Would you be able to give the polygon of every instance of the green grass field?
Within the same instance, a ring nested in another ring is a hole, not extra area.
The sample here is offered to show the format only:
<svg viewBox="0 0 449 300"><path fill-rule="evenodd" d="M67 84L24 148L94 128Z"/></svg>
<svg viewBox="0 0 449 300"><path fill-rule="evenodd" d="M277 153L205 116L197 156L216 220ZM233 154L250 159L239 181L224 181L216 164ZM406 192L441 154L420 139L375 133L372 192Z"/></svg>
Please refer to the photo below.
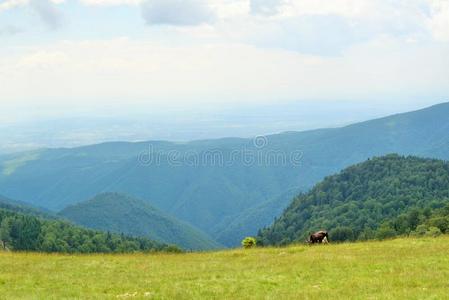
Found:
<svg viewBox="0 0 449 300"><path fill-rule="evenodd" d="M381 242L310 246L294 246L286 248L273 248L185 254L80 255L54 255L23 253L0 253L0 299L142 299L449 299L449 236L439 238L403 239Z"/></svg>

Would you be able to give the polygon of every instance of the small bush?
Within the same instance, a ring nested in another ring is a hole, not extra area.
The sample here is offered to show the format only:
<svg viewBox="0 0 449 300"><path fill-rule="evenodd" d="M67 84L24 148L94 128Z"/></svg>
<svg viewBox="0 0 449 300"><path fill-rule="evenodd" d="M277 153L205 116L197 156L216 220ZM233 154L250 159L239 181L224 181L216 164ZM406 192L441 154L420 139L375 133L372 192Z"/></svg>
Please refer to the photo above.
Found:
<svg viewBox="0 0 449 300"><path fill-rule="evenodd" d="M168 245L165 249L166 252L173 253L181 253L184 251L180 249L180 248L175 245Z"/></svg>
<svg viewBox="0 0 449 300"><path fill-rule="evenodd" d="M441 235L442 233L440 229L436 227L429 227L428 231L426 233L427 236L437 237Z"/></svg>
<svg viewBox="0 0 449 300"><path fill-rule="evenodd" d="M382 240L392 238L396 236L397 235L396 231L389 225L390 224L384 223L377 229L376 235L377 239Z"/></svg>
<svg viewBox="0 0 449 300"><path fill-rule="evenodd" d="M242 243L243 248L248 249L255 247L257 243L256 239L252 237L246 237L246 238L242 240L241 245Z"/></svg>
<svg viewBox="0 0 449 300"><path fill-rule="evenodd" d="M411 236L413 236L417 237L424 236L426 235L428 231L428 227L426 225L422 224L416 227L416 230L411 233Z"/></svg>
<svg viewBox="0 0 449 300"><path fill-rule="evenodd" d="M429 219L428 223L430 226L439 228L442 233L444 233L449 232L449 217L443 216L436 216L434 217Z"/></svg>

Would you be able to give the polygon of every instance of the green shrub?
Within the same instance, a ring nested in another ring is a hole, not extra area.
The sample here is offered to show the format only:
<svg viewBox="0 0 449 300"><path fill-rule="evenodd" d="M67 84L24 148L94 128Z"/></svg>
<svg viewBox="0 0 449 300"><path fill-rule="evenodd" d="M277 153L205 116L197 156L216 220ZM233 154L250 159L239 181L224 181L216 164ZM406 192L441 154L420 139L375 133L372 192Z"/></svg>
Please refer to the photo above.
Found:
<svg viewBox="0 0 449 300"><path fill-rule="evenodd" d="M411 233L412 236L417 236L415 237L424 236L427 234L428 230L428 229L427 225L421 224L416 227L416 230Z"/></svg>
<svg viewBox="0 0 449 300"><path fill-rule="evenodd" d="M178 246L174 245L168 245L165 249L166 252L175 253L181 253L183 252Z"/></svg>
<svg viewBox="0 0 449 300"><path fill-rule="evenodd" d="M441 235L442 233L440 229L436 227L429 227L428 231L426 233L427 237L428 236L436 237Z"/></svg>
<svg viewBox="0 0 449 300"><path fill-rule="evenodd" d="M257 243L256 239L253 237L245 237L247 238L243 239L241 243L242 245L245 249L249 249L255 247Z"/></svg>
<svg viewBox="0 0 449 300"><path fill-rule="evenodd" d="M377 239L382 240L395 237L397 235L396 231L392 228L391 227L388 223L383 223L377 230L376 235Z"/></svg>
<svg viewBox="0 0 449 300"><path fill-rule="evenodd" d="M428 223L430 226L439 228L441 232L445 233L449 231L449 218L446 216L436 216L429 219Z"/></svg>

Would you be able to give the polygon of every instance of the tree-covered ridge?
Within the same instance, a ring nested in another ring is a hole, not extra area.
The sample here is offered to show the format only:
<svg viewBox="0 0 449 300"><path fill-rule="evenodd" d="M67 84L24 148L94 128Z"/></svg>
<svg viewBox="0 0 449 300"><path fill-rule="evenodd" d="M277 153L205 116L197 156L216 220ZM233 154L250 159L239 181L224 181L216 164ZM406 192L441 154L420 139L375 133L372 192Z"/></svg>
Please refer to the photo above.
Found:
<svg viewBox="0 0 449 300"><path fill-rule="evenodd" d="M46 220L32 215L28 215L4 209L0 209L0 245L2 249L20 251L58 252L67 253L116 253L137 252L160 251L180 251L177 247L159 243L145 238L137 238L86 229L72 225L70 223L58 220Z"/></svg>
<svg viewBox="0 0 449 300"><path fill-rule="evenodd" d="M388 156L374 158L346 169L336 175L328 177L318 184L309 192L296 197L280 218L271 226L260 231L258 238L265 245L271 244L280 245L303 240L312 231L323 229L329 230L335 235L341 235L341 231L351 232L353 239L372 237L382 224L414 209L431 210L443 207L449 202L449 163L439 160L427 159L410 156L406 157L393 154Z"/></svg>
<svg viewBox="0 0 449 300"><path fill-rule="evenodd" d="M127 235L144 237L164 243L170 244L174 244L186 250L204 250L218 248L221 246L207 235L200 230L192 226L154 208L146 201L124 194L123 193L102 193L86 201L67 207L58 214L75 223L92 229L108 231L118 233L123 233Z"/></svg>

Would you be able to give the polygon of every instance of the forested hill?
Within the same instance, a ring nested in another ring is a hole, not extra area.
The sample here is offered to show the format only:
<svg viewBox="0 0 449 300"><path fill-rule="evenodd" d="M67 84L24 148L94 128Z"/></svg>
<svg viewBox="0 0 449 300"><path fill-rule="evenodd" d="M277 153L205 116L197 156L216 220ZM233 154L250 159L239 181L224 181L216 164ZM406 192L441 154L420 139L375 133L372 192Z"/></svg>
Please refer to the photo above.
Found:
<svg viewBox="0 0 449 300"><path fill-rule="evenodd" d="M115 193L102 193L91 199L66 208L59 214L75 223L91 228L136 236L145 237L165 243L174 244L182 248L190 250L201 250L218 248L221 246L206 235L206 234L186 223L180 221L154 208L145 201L123 194Z"/></svg>
<svg viewBox="0 0 449 300"><path fill-rule="evenodd" d="M138 252L160 251L179 252L180 248L157 242L144 238L138 238L81 228L64 221L43 219L34 215L30 215L6 209L0 208L0 250L19 251L55 252L64 253L115 253Z"/></svg>
<svg viewBox="0 0 449 300"><path fill-rule="evenodd" d="M336 175L328 177L318 184L310 192L297 196L278 220L271 226L260 231L258 240L265 245L276 244L274 245L286 244L296 241L303 241L310 232L322 229L330 230L332 240L332 233L339 234L343 231L350 232L348 239L357 239L372 238L380 224L393 220L399 217L414 217L406 214L412 211L432 210L443 207L449 203L449 163L444 161L414 157L405 157L397 155L389 155L382 157L374 158L346 169ZM413 223L408 230L414 230L419 221Z"/></svg>

